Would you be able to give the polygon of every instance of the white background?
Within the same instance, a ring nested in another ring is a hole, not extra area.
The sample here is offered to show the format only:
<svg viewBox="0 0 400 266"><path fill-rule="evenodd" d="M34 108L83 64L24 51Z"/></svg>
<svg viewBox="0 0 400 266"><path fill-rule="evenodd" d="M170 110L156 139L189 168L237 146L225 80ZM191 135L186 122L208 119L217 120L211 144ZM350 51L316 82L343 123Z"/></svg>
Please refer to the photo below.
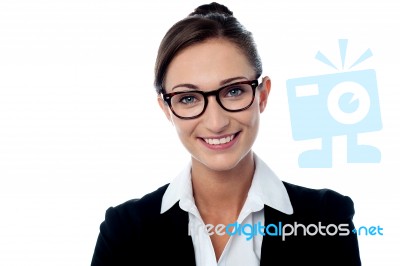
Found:
<svg viewBox="0 0 400 266"><path fill-rule="evenodd" d="M158 45L168 28L184 17L204 1L136 1L66 0L60 1L0 0L0 265L89 265L101 223L107 208L143 195L170 181L189 160L189 155L181 146L175 132L158 107L153 86L153 68ZM264 75L269 75L273 84L266 112L262 113L262 126L254 149L283 180L305 186L317 188L329 187L351 197L355 203L356 213L353 221L358 225L384 227L384 236L359 236L359 242L363 265L399 265L399 251L400 197L397 189L399 137L399 48L400 8L397 1L348 1L342 0L316 1L258 1L223 1L254 35L264 66ZM341 37L349 39L348 58L354 60L369 47L375 55L354 69L376 69L383 130L359 136L360 142L376 146L383 152L380 164L347 164L345 157L345 137L334 138L333 167L326 169L300 169L297 164L297 154L310 148L311 142L297 142L292 139L285 83L290 78L337 73L313 58L319 49L335 63L340 64L338 42Z"/></svg>

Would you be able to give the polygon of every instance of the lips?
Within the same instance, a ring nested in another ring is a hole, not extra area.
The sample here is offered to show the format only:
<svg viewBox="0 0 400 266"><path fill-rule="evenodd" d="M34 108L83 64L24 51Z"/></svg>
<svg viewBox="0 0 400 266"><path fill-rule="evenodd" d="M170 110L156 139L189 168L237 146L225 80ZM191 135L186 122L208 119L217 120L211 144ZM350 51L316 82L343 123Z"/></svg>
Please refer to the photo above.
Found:
<svg viewBox="0 0 400 266"><path fill-rule="evenodd" d="M236 133L222 136L214 137L201 138L201 140L203 140L204 145L211 149L217 149L217 150L229 148L230 147L236 142L237 138L235 138L239 135L240 131Z"/></svg>
<svg viewBox="0 0 400 266"><path fill-rule="evenodd" d="M226 137L220 138L204 138L204 140L207 144L214 145L218 145L228 143L233 140L233 139L235 136L235 134L233 134L231 135Z"/></svg>

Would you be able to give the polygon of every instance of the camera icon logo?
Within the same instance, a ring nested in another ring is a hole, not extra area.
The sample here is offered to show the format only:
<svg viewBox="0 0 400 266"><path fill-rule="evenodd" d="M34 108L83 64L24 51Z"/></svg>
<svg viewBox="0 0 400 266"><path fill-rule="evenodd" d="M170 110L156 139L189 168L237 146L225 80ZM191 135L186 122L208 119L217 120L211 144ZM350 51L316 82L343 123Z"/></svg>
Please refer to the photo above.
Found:
<svg viewBox="0 0 400 266"><path fill-rule="evenodd" d="M298 159L299 167L304 168L327 168L332 167L332 138L336 136L345 135L347 139L347 163L379 163L381 159L381 154L378 148L368 145L361 145L357 143L357 134L367 132L379 131L382 127L376 76L375 69L366 69L368 70L351 71L315 76L296 78L287 80L287 89L293 139L300 140L321 139L321 150L309 150L300 154ZM343 69L345 63L347 40L340 39L339 44ZM372 56L372 52L368 49L349 69ZM315 58L328 65L337 69L322 53L318 52Z"/></svg>

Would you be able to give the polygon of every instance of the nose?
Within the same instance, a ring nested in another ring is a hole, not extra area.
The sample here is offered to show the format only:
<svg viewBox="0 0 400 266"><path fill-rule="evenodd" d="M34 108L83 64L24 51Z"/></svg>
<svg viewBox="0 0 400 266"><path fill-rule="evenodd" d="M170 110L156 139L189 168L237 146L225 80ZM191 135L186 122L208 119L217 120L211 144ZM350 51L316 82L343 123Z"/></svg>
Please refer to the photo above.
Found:
<svg viewBox="0 0 400 266"><path fill-rule="evenodd" d="M215 96L209 96L208 99L208 105L203 115L202 115L204 126L205 124L206 128L215 133L222 132L227 128L230 122L229 115L228 117L227 111L224 110L218 103Z"/></svg>

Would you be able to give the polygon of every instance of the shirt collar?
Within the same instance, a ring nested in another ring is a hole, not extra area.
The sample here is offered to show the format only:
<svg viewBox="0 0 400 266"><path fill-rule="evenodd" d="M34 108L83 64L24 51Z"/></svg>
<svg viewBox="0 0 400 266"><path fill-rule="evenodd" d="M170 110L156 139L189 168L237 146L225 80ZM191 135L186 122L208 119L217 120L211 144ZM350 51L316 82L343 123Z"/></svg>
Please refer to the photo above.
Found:
<svg viewBox="0 0 400 266"><path fill-rule="evenodd" d="M272 170L268 167L269 166L254 153L255 163L256 167L252 183L248 195L248 199L252 199L279 211L286 214L293 214L293 209L291 204L290 199L285 187L282 182Z"/></svg>
<svg viewBox="0 0 400 266"><path fill-rule="evenodd" d="M191 162L189 162L185 168L181 171L169 185L162 198L161 213L163 213L170 209L176 202L180 201L179 204L183 210L188 211L192 206L191 202L194 205L193 191L192 189L191 174Z"/></svg>
<svg viewBox="0 0 400 266"><path fill-rule="evenodd" d="M246 202L247 203L252 205L251 209L257 209L257 205L262 207L266 205L286 214L293 214L293 209L287 192L282 182L270 168L259 157L254 154L256 168L253 179ZM178 200L181 209L188 211L195 209L195 205L193 196L191 178L191 163L189 163L174 180L169 185L162 199L161 213L163 213L170 209Z"/></svg>

